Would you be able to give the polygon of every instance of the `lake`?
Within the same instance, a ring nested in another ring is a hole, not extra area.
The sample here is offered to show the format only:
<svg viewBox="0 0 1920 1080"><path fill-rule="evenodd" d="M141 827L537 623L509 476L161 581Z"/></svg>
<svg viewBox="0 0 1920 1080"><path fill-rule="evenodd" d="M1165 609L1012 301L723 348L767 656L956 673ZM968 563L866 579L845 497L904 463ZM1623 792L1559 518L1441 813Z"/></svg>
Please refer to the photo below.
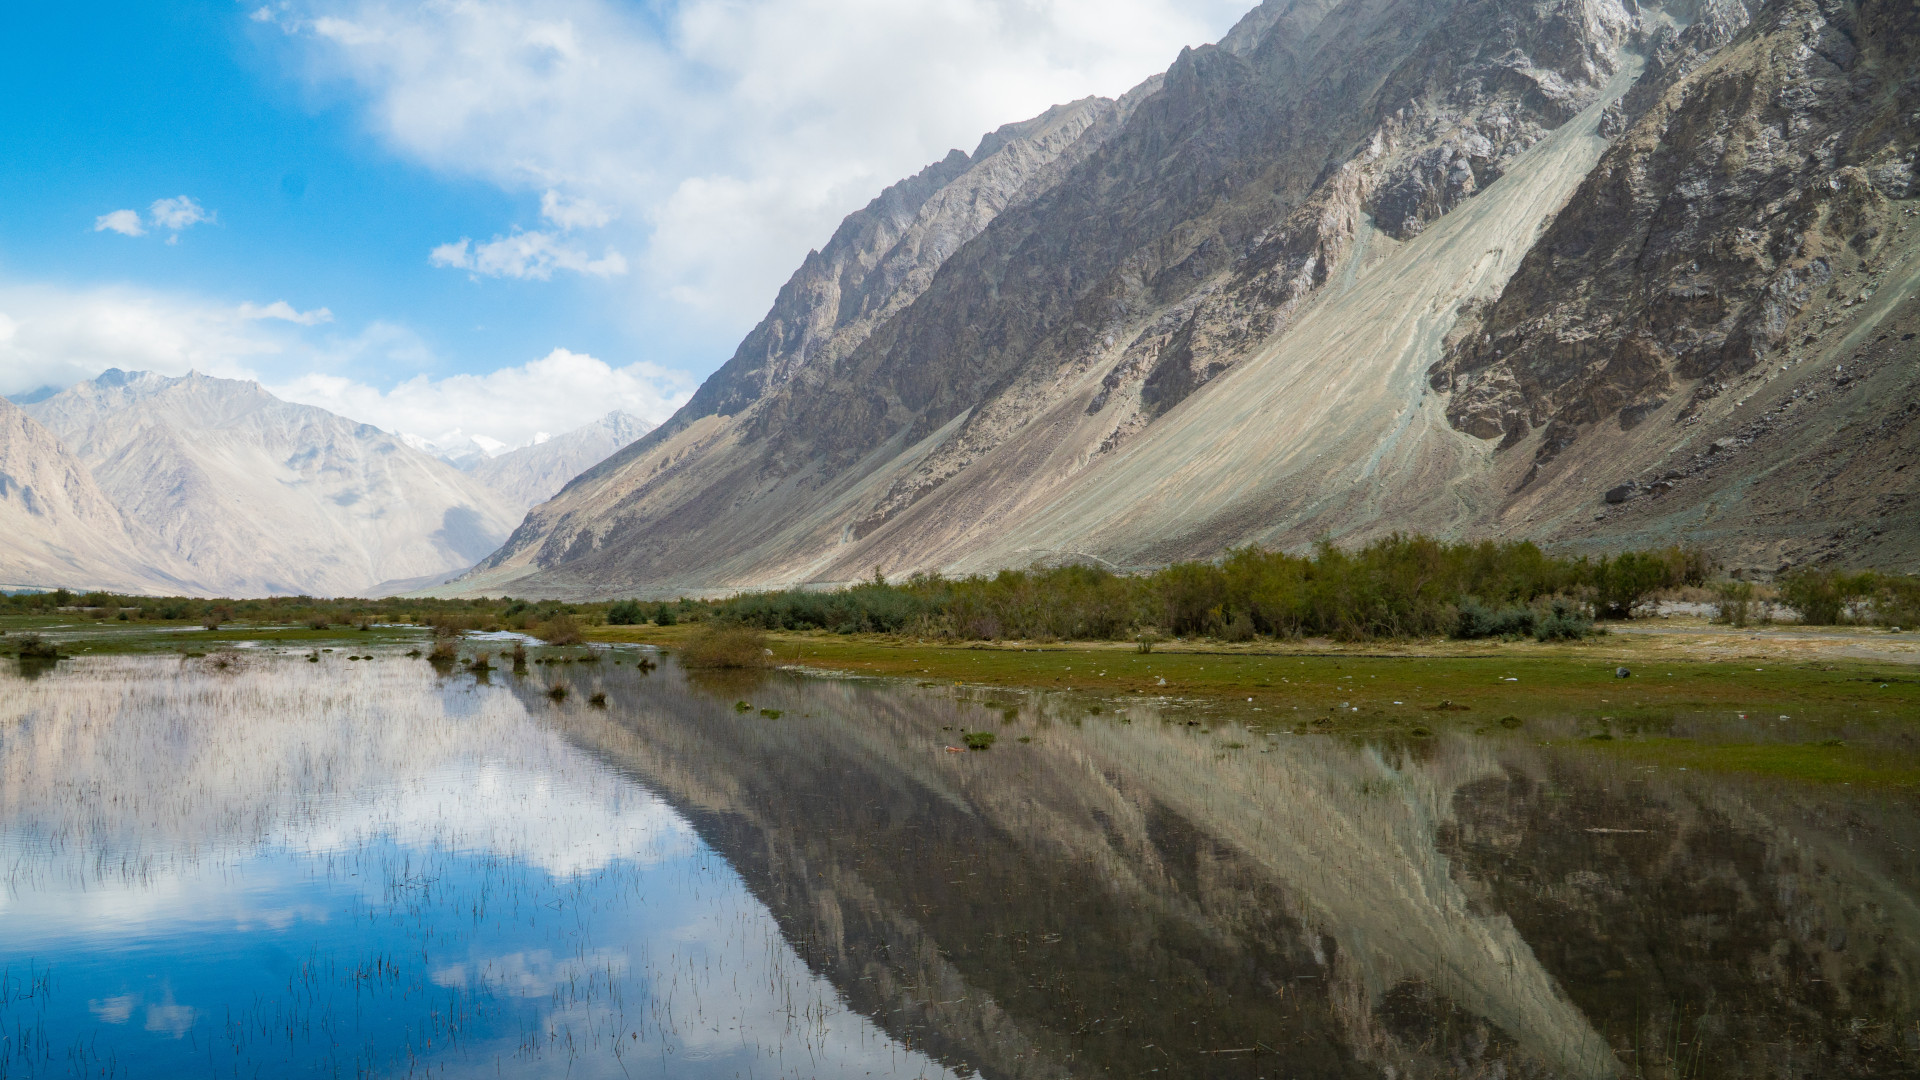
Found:
<svg viewBox="0 0 1920 1080"><path fill-rule="evenodd" d="M1173 703L796 674L703 676L630 649L513 672L445 672L385 649L370 659L249 650L203 658L94 657L0 675L0 1076L999 1077L1811 1077L1920 1075L1920 798L1910 789L1805 783L1658 764L1527 731L1343 738L1261 727L1260 717L1192 713Z"/></svg>

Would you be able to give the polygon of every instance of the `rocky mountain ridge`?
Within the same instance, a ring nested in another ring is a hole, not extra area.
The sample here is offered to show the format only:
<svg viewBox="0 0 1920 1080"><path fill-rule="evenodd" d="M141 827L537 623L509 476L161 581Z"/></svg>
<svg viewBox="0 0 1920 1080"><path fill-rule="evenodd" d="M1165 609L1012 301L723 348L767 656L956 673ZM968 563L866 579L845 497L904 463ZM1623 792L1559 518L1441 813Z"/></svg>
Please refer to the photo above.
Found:
<svg viewBox="0 0 1920 1080"><path fill-rule="evenodd" d="M869 275L907 219L981 164L957 155L877 199L797 274L763 324L679 415L534 510L510 541L455 589L575 597L736 589L1083 559L1126 569L1213 555L1244 542L1291 548L1415 528L1448 536L1525 536L1576 550L1687 540L1709 543L1732 565L1766 571L1808 560L1855 560L1903 570L1920 564L1911 463L1920 451L1911 331L1919 254L1909 229L1920 82L1911 6L1884 0L1691 0L1662 7L1594 0L1545 7L1508 0L1267 0L1218 45L1191 50L1116 107L1078 103L1089 121L1076 138L1049 112L1064 144L1044 169L995 183L998 212L950 249L919 247L915 275Z"/></svg>
<svg viewBox="0 0 1920 1080"><path fill-rule="evenodd" d="M145 579L136 591L182 591L223 595L363 595L397 587L396 582L428 583L468 567L509 532L513 512L480 483L380 430L313 407L283 402L254 383L191 374L179 378L112 370L25 408L86 472L103 502L127 523L124 550L173 572ZM64 577L42 578L33 584L64 584Z"/></svg>

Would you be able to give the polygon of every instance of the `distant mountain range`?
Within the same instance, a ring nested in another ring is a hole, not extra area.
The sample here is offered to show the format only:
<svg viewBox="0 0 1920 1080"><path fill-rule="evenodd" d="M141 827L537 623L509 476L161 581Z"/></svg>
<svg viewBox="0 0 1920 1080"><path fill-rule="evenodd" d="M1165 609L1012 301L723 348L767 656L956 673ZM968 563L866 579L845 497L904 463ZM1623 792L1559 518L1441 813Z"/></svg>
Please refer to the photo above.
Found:
<svg viewBox="0 0 1920 1080"><path fill-rule="evenodd" d="M455 592L576 597L704 592L1068 561L1140 569L1253 543L1298 550L1326 537L1351 544L1405 529L1456 537L1527 537L1579 551L1702 540L1734 566L1766 571L1815 561L1920 570L1920 237L1914 168L1920 144L1920 24L1906 0L1687 0L1655 8L1609 0L1266 0L1217 45L1184 50L1169 70L1116 101L1087 99L1006 128L885 191L807 258L736 353L674 417L544 502Z"/></svg>
<svg viewBox="0 0 1920 1080"><path fill-rule="evenodd" d="M552 494L571 476L645 431L644 423L619 412L580 430L461 468L414 448L397 436L314 407L283 402L254 383L191 374L182 378L110 370L95 379L26 404L0 403L0 519L7 523L0 547L0 585L93 588L220 595L381 595L440 582L493 552L528 507Z"/></svg>
<svg viewBox="0 0 1920 1080"><path fill-rule="evenodd" d="M479 453L465 455L452 462L521 514L554 496L572 479L647 433L653 426L637 417L617 410L580 428L493 456Z"/></svg>

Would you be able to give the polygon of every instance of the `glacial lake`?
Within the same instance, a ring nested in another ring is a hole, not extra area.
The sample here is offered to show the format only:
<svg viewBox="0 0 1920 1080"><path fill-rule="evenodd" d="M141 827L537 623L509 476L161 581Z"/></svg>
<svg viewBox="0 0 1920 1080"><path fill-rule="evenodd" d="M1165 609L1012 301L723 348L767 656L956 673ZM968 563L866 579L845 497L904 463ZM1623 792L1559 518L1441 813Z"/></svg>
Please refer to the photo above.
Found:
<svg viewBox="0 0 1920 1080"><path fill-rule="evenodd" d="M253 650L234 658L88 657L28 671L0 666L0 1077L903 1077L1832 1077L1920 1075L1920 798L1911 790L1803 783L1658 766L1522 733L1369 739L1262 730L1257 716L1196 718L1173 703L776 673L719 678L642 665L639 649L514 673L445 673L390 651L365 660ZM993 732L991 750L959 753L966 732Z"/></svg>

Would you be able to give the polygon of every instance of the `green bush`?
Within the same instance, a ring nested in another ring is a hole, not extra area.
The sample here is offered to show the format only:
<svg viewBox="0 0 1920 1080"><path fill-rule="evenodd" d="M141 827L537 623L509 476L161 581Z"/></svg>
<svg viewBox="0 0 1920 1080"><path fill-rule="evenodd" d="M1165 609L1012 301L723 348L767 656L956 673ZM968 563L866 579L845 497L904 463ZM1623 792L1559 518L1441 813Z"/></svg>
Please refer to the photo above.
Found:
<svg viewBox="0 0 1920 1080"><path fill-rule="evenodd" d="M1799 570L1782 576L1777 584L1782 601L1799 613L1801 622L1811 625L1837 625L1849 619L1850 608L1854 603L1874 599L1881 590L1881 581L1877 575L1869 573L1849 574L1833 570Z"/></svg>
<svg viewBox="0 0 1920 1080"><path fill-rule="evenodd" d="M648 621L648 608L634 600L624 600L613 603L607 610L606 620L609 625L626 626L643 624Z"/></svg>
<svg viewBox="0 0 1920 1080"><path fill-rule="evenodd" d="M1595 631L1593 620L1577 605L1563 598L1557 598L1550 601L1544 613L1536 617L1534 635L1541 642L1577 640L1593 635Z"/></svg>
<svg viewBox="0 0 1920 1080"><path fill-rule="evenodd" d="M1604 557L1593 570L1592 581L1596 608L1603 617L1615 619L1630 619L1634 608L1656 591L1682 583L1675 578L1671 564L1659 554L1628 551L1609 559Z"/></svg>
<svg viewBox="0 0 1920 1080"><path fill-rule="evenodd" d="M1459 603L1453 637L1464 640L1491 638L1515 638L1532 636L1536 628L1536 614L1531 607L1517 606L1496 610L1488 608L1475 599L1469 598Z"/></svg>
<svg viewBox="0 0 1920 1080"><path fill-rule="evenodd" d="M1751 619L1755 600L1755 588L1751 583L1742 581L1730 581L1716 584L1714 588L1716 613L1712 621L1737 627L1745 627Z"/></svg>
<svg viewBox="0 0 1920 1080"><path fill-rule="evenodd" d="M60 656L57 644L36 634L25 634L12 641L13 648L17 657L24 660L41 660L56 659Z"/></svg>

